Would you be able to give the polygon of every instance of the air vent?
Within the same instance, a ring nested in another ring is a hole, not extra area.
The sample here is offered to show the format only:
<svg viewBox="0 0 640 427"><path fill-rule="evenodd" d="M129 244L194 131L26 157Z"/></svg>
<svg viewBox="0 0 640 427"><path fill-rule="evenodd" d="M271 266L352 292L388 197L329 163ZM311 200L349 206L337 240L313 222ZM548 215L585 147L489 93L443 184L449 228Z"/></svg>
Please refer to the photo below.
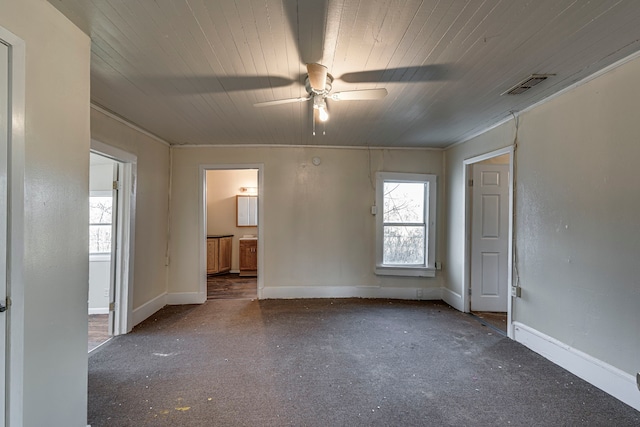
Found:
<svg viewBox="0 0 640 427"><path fill-rule="evenodd" d="M545 80L550 77L556 74L533 74L528 77L505 92L500 95L518 95L523 93L527 91Z"/></svg>

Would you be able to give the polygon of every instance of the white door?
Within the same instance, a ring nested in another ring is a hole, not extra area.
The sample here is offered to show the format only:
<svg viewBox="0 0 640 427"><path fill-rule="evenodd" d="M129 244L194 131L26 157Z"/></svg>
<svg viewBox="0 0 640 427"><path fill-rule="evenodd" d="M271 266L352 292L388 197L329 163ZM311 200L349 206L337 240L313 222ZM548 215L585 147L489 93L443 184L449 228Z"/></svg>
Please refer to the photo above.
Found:
<svg viewBox="0 0 640 427"><path fill-rule="evenodd" d="M7 238L8 186L7 161L8 149L9 115L9 50L7 46L0 42L0 311L0 366L0 427L5 426L6 388L6 369L7 333L7 314L6 310L7 302L7 246L9 242Z"/></svg>
<svg viewBox="0 0 640 427"><path fill-rule="evenodd" d="M116 325L116 322L119 318L118 311L117 299L119 291L116 286L117 280L117 275L119 270L117 265L118 261L119 235L119 219L120 215L119 204L119 193L121 182L119 163L114 162L113 167L113 182L111 218L111 254L110 267L109 290L109 309L108 332L109 336L116 335L115 331L119 330L119 325Z"/></svg>
<svg viewBox="0 0 640 427"><path fill-rule="evenodd" d="M471 311L506 312L508 301L507 271L508 262L509 186L509 165L485 164L475 164L473 168L471 257Z"/></svg>

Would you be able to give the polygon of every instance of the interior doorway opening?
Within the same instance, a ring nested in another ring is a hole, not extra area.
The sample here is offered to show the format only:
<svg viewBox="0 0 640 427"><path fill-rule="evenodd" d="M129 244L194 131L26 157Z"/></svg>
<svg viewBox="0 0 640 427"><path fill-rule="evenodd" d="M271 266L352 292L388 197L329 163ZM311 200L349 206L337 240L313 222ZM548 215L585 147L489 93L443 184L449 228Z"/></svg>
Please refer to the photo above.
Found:
<svg viewBox="0 0 640 427"><path fill-rule="evenodd" d="M207 299L257 299L257 250L259 225L258 220L258 169L206 170L207 275Z"/></svg>
<svg viewBox="0 0 640 427"><path fill-rule="evenodd" d="M6 405L7 401L6 374L8 339L7 333L8 329L7 315L9 292L7 280L9 269L7 264L9 255L8 248L11 244L7 230L10 223L9 216L9 195L10 181L9 170L10 164L9 155L11 123L9 121L9 113L11 104L10 93L11 84L10 77L10 48L0 40L0 179L2 183L0 187L0 308L0 381L2 385L0 389L0 427L5 426Z"/></svg>
<svg viewBox="0 0 640 427"><path fill-rule="evenodd" d="M132 257L134 245L136 161L136 156L92 139L90 158L90 192L89 196L90 210L89 232L90 236L89 249L89 299L88 303L89 329L88 351L93 351L113 336L128 333L131 329L131 312L133 269Z"/></svg>
<svg viewBox="0 0 640 427"><path fill-rule="evenodd" d="M262 164L253 165L216 165L202 166L202 196L201 247L202 252L201 279L201 291L207 300L216 299L259 299L262 286L262 250L263 244L262 233L263 201L261 184L262 180Z"/></svg>
<svg viewBox="0 0 640 427"><path fill-rule="evenodd" d="M115 300L114 268L115 264L114 253L117 246L116 231L118 221L117 192L113 183L118 181L118 177L121 167L121 163L96 153L90 153L89 237L89 295L88 304L89 330L88 351L90 352L104 343L113 335Z"/></svg>
<svg viewBox="0 0 640 427"><path fill-rule="evenodd" d="M465 271L465 288L463 292L465 311L470 313L485 325L510 337L512 336L511 326L512 302L511 294L512 272L513 185L512 147L504 149L466 160L465 167L466 196L465 201L466 224L465 228L466 242L464 267Z"/></svg>

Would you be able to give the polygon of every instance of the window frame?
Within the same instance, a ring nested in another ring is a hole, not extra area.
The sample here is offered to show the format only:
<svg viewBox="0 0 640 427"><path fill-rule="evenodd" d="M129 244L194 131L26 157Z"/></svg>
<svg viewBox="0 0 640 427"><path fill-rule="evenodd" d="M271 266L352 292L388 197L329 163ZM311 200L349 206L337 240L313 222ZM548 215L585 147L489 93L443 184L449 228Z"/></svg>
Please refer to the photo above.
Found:
<svg viewBox="0 0 640 427"><path fill-rule="evenodd" d="M100 260L110 258L114 247L111 247L111 250L107 252L91 252L91 248L89 245L89 254L91 260ZM90 192L89 200L90 202L92 197L110 197L112 200L112 208L113 204L114 196L113 191L107 190L94 190ZM89 229L90 231L92 226L109 226L112 228L110 246L113 242L113 218L114 212L112 212L111 222L107 223L93 223L89 222Z"/></svg>
<svg viewBox="0 0 640 427"><path fill-rule="evenodd" d="M435 277L436 222L437 202L437 176L433 174L403 173L392 172L376 172L376 247L375 274L382 275L419 277ZM429 187L425 198L424 221L426 233L425 240L425 265L411 265L383 264L384 228L384 182L415 183L424 183Z"/></svg>

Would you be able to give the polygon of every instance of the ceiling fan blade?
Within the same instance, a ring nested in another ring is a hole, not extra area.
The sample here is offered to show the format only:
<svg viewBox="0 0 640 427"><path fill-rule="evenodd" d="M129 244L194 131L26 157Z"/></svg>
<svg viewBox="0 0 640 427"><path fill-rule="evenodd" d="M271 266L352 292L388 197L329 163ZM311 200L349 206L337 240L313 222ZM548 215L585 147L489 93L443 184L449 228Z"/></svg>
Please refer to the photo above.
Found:
<svg viewBox="0 0 640 427"><path fill-rule="evenodd" d="M261 107L286 104L292 103L296 103L308 101L313 98L309 97L301 97L299 98L292 98L276 100L262 102L254 103L255 108L256 107Z"/></svg>
<svg viewBox="0 0 640 427"><path fill-rule="evenodd" d="M161 86L167 91L172 90L180 94L209 94L263 89L284 87L289 86L300 80L298 79L294 80L286 77L262 75L250 76L226 76L204 75L196 75L192 76L143 76L146 81L155 85Z"/></svg>
<svg viewBox="0 0 640 427"><path fill-rule="evenodd" d="M357 100L377 100L386 97L388 93L386 89L382 88L377 89L369 89L349 91L338 92L327 96L332 100L338 101Z"/></svg>
<svg viewBox="0 0 640 427"><path fill-rule="evenodd" d="M416 66L373 70L347 73L340 76L340 80L350 83L379 82L412 82L439 81L443 80L448 71L446 64L433 64L431 65Z"/></svg>
<svg viewBox="0 0 640 427"><path fill-rule="evenodd" d="M323 58L323 54L325 35L325 30L329 0L285 0L283 4L288 21L296 42L300 59L302 63L312 63L321 62Z"/></svg>
<svg viewBox="0 0 640 427"><path fill-rule="evenodd" d="M324 92L326 85L327 74L328 72L327 67L316 63L307 64L307 68L309 79L309 83L312 89L319 93Z"/></svg>
<svg viewBox="0 0 640 427"><path fill-rule="evenodd" d="M226 92L235 91L243 91L267 88L287 87L296 81L288 78L276 76L222 76L216 78L220 83Z"/></svg>

